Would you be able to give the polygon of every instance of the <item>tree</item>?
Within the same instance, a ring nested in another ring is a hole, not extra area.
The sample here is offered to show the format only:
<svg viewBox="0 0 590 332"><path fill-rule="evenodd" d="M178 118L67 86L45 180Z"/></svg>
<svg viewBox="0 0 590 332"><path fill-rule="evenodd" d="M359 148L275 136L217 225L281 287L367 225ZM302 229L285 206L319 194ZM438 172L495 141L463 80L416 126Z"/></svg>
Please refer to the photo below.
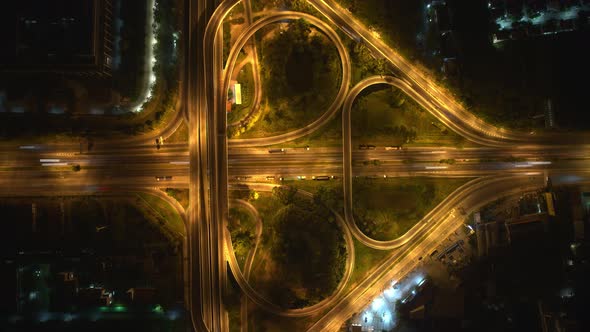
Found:
<svg viewBox="0 0 590 332"><path fill-rule="evenodd" d="M304 12L308 12L312 10L314 8L305 0L291 0L290 7L291 5L292 10L297 11Z"/></svg>
<svg viewBox="0 0 590 332"><path fill-rule="evenodd" d="M249 198L247 199L252 200L257 200L259 197L259 193L254 190L250 190L249 193Z"/></svg>
<svg viewBox="0 0 590 332"><path fill-rule="evenodd" d="M311 31L311 27L309 23L304 19L299 19L291 24L289 27L289 32L293 38L295 43L303 44L307 43L308 37Z"/></svg>
<svg viewBox="0 0 590 332"><path fill-rule="evenodd" d="M392 87L391 90L392 92L388 94L388 102L390 106L394 108L398 108L402 106L405 102L405 96L403 92L399 89Z"/></svg>
<svg viewBox="0 0 590 332"><path fill-rule="evenodd" d="M232 198L246 200L250 199L250 191L251 191L248 185L244 184L236 184L235 186L235 190L231 191L230 195Z"/></svg>
<svg viewBox="0 0 590 332"><path fill-rule="evenodd" d="M281 201L284 205L288 205L292 203L293 203L295 196L297 192L297 188L290 186L281 186L279 187L275 187L272 191L274 196Z"/></svg>
<svg viewBox="0 0 590 332"><path fill-rule="evenodd" d="M387 73L388 67L387 61L383 58L378 58L380 59L375 60L375 69L376 73L377 73L383 77L383 75L385 75Z"/></svg>

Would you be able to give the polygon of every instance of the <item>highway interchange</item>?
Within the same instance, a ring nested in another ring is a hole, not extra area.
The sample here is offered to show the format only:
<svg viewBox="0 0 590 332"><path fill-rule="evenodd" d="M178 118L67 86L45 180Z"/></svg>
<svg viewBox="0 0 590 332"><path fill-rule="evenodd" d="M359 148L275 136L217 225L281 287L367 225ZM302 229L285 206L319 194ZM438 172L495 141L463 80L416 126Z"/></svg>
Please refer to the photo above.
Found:
<svg viewBox="0 0 590 332"><path fill-rule="evenodd" d="M98 142L92 151L80 154L79 144L0 143L0 183L3 196L21 196L67 194L104 194L142 192L155 194L169 202L186 221L186 297L194 329L198 331L228 331L229 324L223 300L229 267L248 299L272 314L293 317L311 316L325 310L325 315L316 318L310 331L335 331L352 315L371 301L389 280L401 278L415 267L418 258L431 250L464 222L465 215L502 196L543 186L546 176L551 176L555 183L587 183L590 179L590 171L587 164L590 146L584 145L587 135L576 137L569 135L518 133L491 126L473 116L399 55L373 36L370 31L332 1L308 0L333 25L304 13L282 11L268 12L245 29L232 47L227 64L222 64L222 22L232 8L241 2L236 0L214 1L188 1L182 106L174 120L159 132L114 142L110 141ZM244 271L239 270L227 230L228 186L233 183L246 183L259 190L267 190L280 183L279 178L292 179L303 176L308 179L318 175L332 175L342 179L345 202L344 216L338 218L348 244L349 255L345 277L334 294L312 307L294 310L279 308L260 295L248 282L253 252ZM338 51L342 64L342 80L339 92L331 106L308 126L277 136L253 139L226 139L225 95L239 53L256 31L269 24L303 17L329 38ZM447 126L475 144L462 149L443 147L411 147L401 150L389 150L379 146L374 150L357 150L352 145L350 131L350 113L354 99L362 90L373 84L391 84L401 89ZM353 176L367 177L422 176L465 177L474 179L457 190L429 213L404 236L390 241L379 241L369 238L358 229L352 216L352 180ZM396 76L370 77L351 87L349 55L335 29L341 27L396 67ZM287 148L285 154L269 154L267 146L289 142L318 130L338 114L342 110L343 148L312 146L310 150L302 148ZM347 279L354 266L352 237L375 249L395 249L388 259L353 287L344 291ZM189 144L168 144L156 151L153 141L155 136L169 137L184 119L189 125ZM157 189L166 187L189 188L191 206L186 210ZM51 159L71 165L80 164L83 170L74 173L67 167L42 166L40 159ZM365 166L355 161L380 160L379 165ZM458 163L451 165L438 163L442 159L455 159ZM164 183L155 180L156 176L173 176Z"/></svg>

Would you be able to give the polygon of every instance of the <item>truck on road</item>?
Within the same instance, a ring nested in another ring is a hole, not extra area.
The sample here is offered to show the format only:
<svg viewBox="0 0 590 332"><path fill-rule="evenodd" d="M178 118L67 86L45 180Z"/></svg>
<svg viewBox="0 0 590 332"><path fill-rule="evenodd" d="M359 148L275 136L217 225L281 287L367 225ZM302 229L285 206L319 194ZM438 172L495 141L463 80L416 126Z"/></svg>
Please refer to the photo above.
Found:
<svg viewBox="0 0 590 332"><path fill-rule="evenodd" d="M276 149L269 149L268 152L271 153L284 153L286 152L284 148L278 148Z"/></svg>

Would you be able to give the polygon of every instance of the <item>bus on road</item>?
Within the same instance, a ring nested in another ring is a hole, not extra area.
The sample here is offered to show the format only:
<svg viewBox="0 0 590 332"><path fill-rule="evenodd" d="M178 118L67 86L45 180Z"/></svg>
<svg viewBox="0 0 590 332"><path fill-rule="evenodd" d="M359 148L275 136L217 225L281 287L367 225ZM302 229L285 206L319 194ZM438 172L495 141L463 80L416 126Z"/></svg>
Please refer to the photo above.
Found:
<svg viewBox="0 0 590 332"><path fill-rule="evenodd" d="M333 176L313 176L312 179L318 181L324 181L329 180L333 178Z"/></svg>

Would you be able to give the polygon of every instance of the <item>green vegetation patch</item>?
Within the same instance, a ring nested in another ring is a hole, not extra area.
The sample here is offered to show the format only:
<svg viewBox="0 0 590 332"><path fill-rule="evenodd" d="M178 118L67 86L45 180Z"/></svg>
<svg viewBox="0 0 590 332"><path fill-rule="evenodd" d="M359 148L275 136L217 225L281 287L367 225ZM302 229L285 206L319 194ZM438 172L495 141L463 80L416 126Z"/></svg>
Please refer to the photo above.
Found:
<svg viewBox="0 0 590 332"><path fill-rule="evenodd" d="M301 189L310 193L315 194L319 191L323 191L325 190L332 189L342 191L342 181L339 179L332 179L327 181L302 180L295 180L283 181L283 185L296 187L297 189ZM332 207L331 204L327 206Z"/></svg>
<svg viewBox="0 0 590 332"><path fill-rule="evenodd" d="M410 178L391 178L383 179L353 178L353 210L358 227L367 235L378 240L389 240L394 239L402 235L418 222L425 215L457 188L467 182L469 178L437 178L414 177Z"/></svg>
<svg viewBox="0 0 590 332"><path fill-rule="evenodd" d="M229 208L229 228L232 240L233 248L238 262L243 272L245 261L249 251L253 249L255 245L256 235L256 222L250 212L244 208L239 206Z"/></svg>
<svg viewBox="0 0 590 332"><path fill-rule="evenodd" d="M392 69L385 59L382 58L376 59L368 48L363 43L358 43L350 38L349 36L341 32L340 35L343 42L348 48L352 65L352 83L353 85L359 82L364 78L374 75L381 75L390 74Z"/></svg>
<svg viewBox="0 0 590 332"><path fill-rule="evenodd" d="M342 146L342 121L341 112L338 112L327 124L310 134L289 142L281 144L281 147L303 147L308 146L312 148L317 147L338 147Z"/></svg>
<svg viewBox="0 0 590 332"><path fill-rule="evenodd" d="M329 106L337 94L341 77L341 63L336 49L325 36L320 33L304 20L299 20L289 24L286 29L268 30L272 36L264 38L259 49L262 82L264 94L262 102L263 112L258 121L249 124L250 127L240 137L261 137L271 134L279 134L303 127L319 117Z"/></svg>
<svg viewBox="0 0 590 332"><path fill-rule="evenodd" d="M296 188L284 186L274 189L272 195L260 192L258 200L253 202L263 218L263 233L261 245L261 253L257 256L253 272L256 288L261 290L272 301L278 305L288 308L302 308L318 302L333 292L342 278L347 254L342 232L336 223L333 215L322 205L296 194Z"/></svg>
<svg viewBox="0 0 590 332"><path fill-rule="evenodd" d="M172 197L177 201L178 201L181 206L183 206L184 209L188 209L189 205L189 191L188 189L166 188L165 191L168 195L168 196Z"/></svg>
<svg viewBox="0 0 590 332"><path fill-rule="evenodd" d="M252 68L252 63L247 63L241 69L237 76L237 81L241 86L242 104L238 105L232 103L231 112L227 113L227 122L228 124L242 120L247 116L251 109L255 91Z"/></svg>
<svg viewBox="0 0 590 332"><path fill-rule="evenodd" d="M158 220L158 222L162 227L164 231L169 232L172 237L182 236L186 234L184 223L181 217L174 208L170 206L167 202L156 196L144 193L138 193L136 201L138 205L144 213L144 214L152 216Z"/></svg>
<svg viewBox="0 0 590 332"><path fill-rule="evenodd" d="M251 0L252 12L261 11L265 9L270 10L283 9L287 8L289 10L308 13L312 14L317 13L313 7L305 0Z"/></svg>
<svg viewBox="0 0 590 332"><path fill-rule="evenodd" d="M362 244L358 240L354 239L355 251L355 264L354 269L349 282L349 287L352 287L366 277L368 272L372 270L390 254L391 254L391 250L379 250L370 248Z"/></svg>
<svg viewBox="0 0 590 332"><path fill-rule="evenodd" d="M188 130L188 126L184 120L182 120L181 123L174 133L166 139L165 138L165 143L187 143L189 138Z"/></svg>
<svg viewBox="0 0 590 332"><path fill-rule="evenodd" d="M357 97L351 111L352 139L358 143L399 146L407 143L442 144L462 144L463 139L448 129L433 116L408 97L399 89L386 85L376 85L366 89Z"/></svg>

